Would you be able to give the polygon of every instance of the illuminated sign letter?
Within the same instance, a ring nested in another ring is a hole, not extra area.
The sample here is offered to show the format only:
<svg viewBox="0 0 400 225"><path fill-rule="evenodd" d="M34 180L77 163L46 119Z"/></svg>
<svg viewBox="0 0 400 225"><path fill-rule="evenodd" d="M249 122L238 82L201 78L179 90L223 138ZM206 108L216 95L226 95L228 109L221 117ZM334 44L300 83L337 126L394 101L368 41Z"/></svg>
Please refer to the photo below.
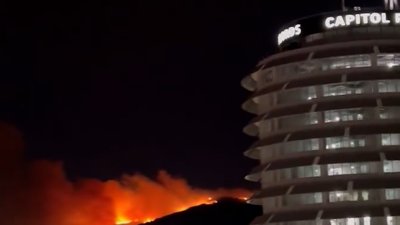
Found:
<svg viewBox="0 0 400 225"><path fill-rule="evenodd" d="M362 24L364 24L364 25L369 23L369 19L370 13L363 13L361 14L360 15L361 19L362 17Z"/></svg>
<svg viewBox="0 0 400 225"><path fill-rule="evenodd" d="M295 35L300 35L301 33L301 25L299 24L298 23L295 27Z"/></svg>
<svg viewBox="0 0 400 225"><path fill-rule="evenodd" d="M326 17L325 23L325 27L329 29L333 28L335 27L334 20L335 22L335 18L333 17L328 17L327 19Z"/></svg>
<svg viewBox="0 0 400 225"><path fill-rule="evenodd" d="M387 14L386 13L382 13L382 24L389 24L392 22L387 18Z"/></svg>
<svg viewBox="0 0 400 225"><path fill-rule="evenodd" d="M400 13L395 13L394 16L395 24L400 24Z"/></svg>
<svg viewBox="0 0 400 225"><path fill-rule="evenodd" d="M342 27L346 26L346 24L344 18L341 16L339 16L336 18L335 27Z"/></svg>
<svg viewBox="0 0 400 225"><path fill-rule="evenodd" d="M325 28L329 29L336 28L355 26L364 25L381 25L396 24L400 24L400 14L399 12L391 14L378 12L373 12L371 13L367 13L351 14L341 15L334 17L327 17L325 20Z"/></svg>
<svg viewBox="0 0 400 225"><path fill-rule="evenodd" d="M351 25L354 21L355 22L356 19L354 15L347 15L345 16L346 24L347 26Z"/></svg>
<svg viewBox="0 0 400 225"><path fill-rule="evenodd" d="M361 23L361 18L360 14L356 14L355 17L356 25L360 25Z"/></svg>
<svg viewBox="0 0 400 225"><path fill-rule="evenodd" d="M284 30L280 33L279 32L278 39L278 45L280 45L285 41L296 36L298 36L302 33L301 26L302 25L298 24L297 25L290 27Z"/></svg>
<svg viewBox="0 0 400 225"><path fill-rule="evenodd" d="M380 14L378 13L372 13L370 16L370 22L373 24L377 24L381 23L382 19Z"/></svg>

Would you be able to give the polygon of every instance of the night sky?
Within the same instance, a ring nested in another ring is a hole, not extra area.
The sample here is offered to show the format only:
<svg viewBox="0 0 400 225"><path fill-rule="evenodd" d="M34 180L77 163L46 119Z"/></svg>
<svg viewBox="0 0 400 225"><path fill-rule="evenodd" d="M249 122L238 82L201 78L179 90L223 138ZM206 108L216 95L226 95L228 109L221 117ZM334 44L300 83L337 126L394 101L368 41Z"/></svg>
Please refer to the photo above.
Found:
<svg viewBox="0 0 400 225"><path fill-rule="evenodd" d="M165 169L174 175L186 178L192 185L205 188L226 187L256 187L242 179L257 162L244 157L242 153L255 140L242 133L242 127L251 119L251 115L241 110L240 105L250 94L240 87L240 80L249 73L261 58L276 51L276 32L282 25L296 18L320 12L340 9L340 0L268 0L138 1L133 0L124 2L111 1L107 3L95 2L78 3L53 1L53 4L36 2L25 5L1 5L0 10L1 41L0 50L0 118L13 123L24 133L28 160L43 159L63 161L68 175L72 179L87 177L105 179L116 178L125 173L141 173L153 177L159 169ZM361 1L379 5L382 1L365 1ZM347 2L358 5L356 0Z"/></svg>

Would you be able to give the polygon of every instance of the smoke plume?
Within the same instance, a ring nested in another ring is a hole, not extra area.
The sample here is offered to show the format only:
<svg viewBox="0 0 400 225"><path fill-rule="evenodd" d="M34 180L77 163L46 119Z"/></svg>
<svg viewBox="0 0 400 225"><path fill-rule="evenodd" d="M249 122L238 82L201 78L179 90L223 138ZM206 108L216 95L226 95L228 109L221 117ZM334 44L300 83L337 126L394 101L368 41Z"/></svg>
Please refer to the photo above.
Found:
<svg viewBox="0 0 400 225"><path fill-rule="evenodd" d="M157 178L153 180L140 174L124 175L119 180L110 180L105 182L94 179L86 179L75 182L71 182L66 179L61 162L46 161L24 162L22 155L24 146L22 135L13 127L4 123L0 123L0 224L15 225L89 225L138 224L148 222L160 217L189 208L196 205L213 203L218 197L229 197L244 198L248 196L249 192L245 190L203 190L190 187L184 179L173 177L164 171L160 171Z"/></svg>

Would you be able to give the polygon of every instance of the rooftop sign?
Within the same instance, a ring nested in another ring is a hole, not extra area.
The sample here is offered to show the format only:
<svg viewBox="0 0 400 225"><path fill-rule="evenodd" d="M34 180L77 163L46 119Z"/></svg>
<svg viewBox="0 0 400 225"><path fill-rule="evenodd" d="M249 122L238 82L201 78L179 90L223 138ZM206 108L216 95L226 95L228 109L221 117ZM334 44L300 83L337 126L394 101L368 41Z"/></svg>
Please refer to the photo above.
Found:
<svg viewBox="0 0 400 225"><path fill-rule="evenodd" d="M375 12L371 13L365 13L349 14L336 16L328 17L324 19L324 25L326 29L354 26L367 25L385 25L392 24L396 25L400 24L400 13L385 13L387 12L380 13Z"/></svg>
<svg viewBox="0 0 400 225"><path fill-rule="evenodd" d="M400 29L400 12L390 11L381 12L377 11L370 12L358 11L352 11L354 12L344 13L340 12L338 13L334 13L317 15L301 19L284 28L278 35L277 40L279 46L283 45L291 40L295 40L299 38L307 36L314 33L320 33L335 29L355 27L368 26L399 26Z"/></svg>

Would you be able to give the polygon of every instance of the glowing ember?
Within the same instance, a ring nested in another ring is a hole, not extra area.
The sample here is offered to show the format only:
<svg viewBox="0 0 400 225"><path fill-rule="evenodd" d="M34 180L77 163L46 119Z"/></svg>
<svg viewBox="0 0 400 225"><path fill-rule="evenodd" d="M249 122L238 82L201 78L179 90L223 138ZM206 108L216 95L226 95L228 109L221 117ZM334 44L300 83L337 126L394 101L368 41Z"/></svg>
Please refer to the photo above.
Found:
<svg viewBox="0 0 400 225"><path fill-rule="evenodd" d="M117 216L115 224L118 225L120 225L131 224L133 221L125 217L121 216Z"/></svg>
<svg viewBox="0 0 400 225"><path fill-rule="evenodd" d="M243 201L248 201L249 199L249 197L240 197L239 199Z"/></svg>
<svg viewBox="0 0 400 225"><path fill-rule="evenodd" d="M129 224L133 221L127 220L117 220L116 223L116 225L122 225Z"/></svg>
<svg viewBox="0 0 400 225"><path fill-rule="evenodd" d="M205 204L209 205L218 203L218 201L214 200L212 197L208 197L207 201L203 203L197 205Z"/></svg>
<svg viewBox="0 0 400 225"><path fill-rule="evenodd" d="M147 218L142 222L147 223L149 223L155 220L151 218Z"/></svg>

